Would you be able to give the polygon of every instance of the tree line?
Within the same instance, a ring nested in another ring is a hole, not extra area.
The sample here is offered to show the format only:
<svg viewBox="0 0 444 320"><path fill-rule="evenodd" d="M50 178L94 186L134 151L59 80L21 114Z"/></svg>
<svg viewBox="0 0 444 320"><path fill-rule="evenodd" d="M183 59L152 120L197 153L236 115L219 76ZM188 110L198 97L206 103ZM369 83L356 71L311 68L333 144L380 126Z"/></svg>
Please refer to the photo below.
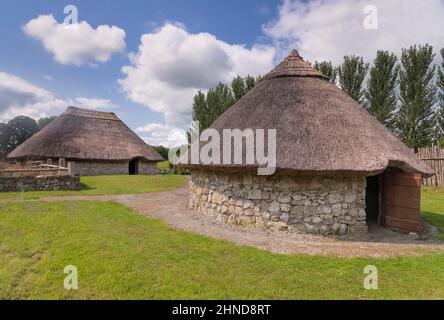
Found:
<svg viewBox="0 0 444 320"><path fill-rule="evenodd" d="M335 67L330 61L315 62L314 67L322 73L330 78L333 83L337 85L365 108L371 114L388 128L408 146L415 149L427 146L436 141L440 141L444 144L443 138L444 134L444 62L438 66L434 64L435 54L431 45L414 45L407 49L402 49L399 62L396 55L387 51L378 51L371 67L360 57L355 55L345 56L341 65ZM444 58L444 47L440 52L442 60Z"/></svg>
<svg viewBox="0 0 444 320"><path fill-rule="evenodd" d="M439 67L434 64L435 56L432 45L413 45L407 49L402 49L400 61L395 54L386 51L378 50L372 65L365 62L363 58L355 55L345 56L342 63L338 66L334 66L331 61L314 62L314 67L329 78L331 82L343 90L359 103L371 114L388 128L408 146L414 149L430 145L432 142L441 140L444 148L444 81L444 62ZM200 123L200 132L209 127L215 120L253 87L258 79L250 77L245 78L239 77L234 78L230 86L220 83L206 93L199 91L194 98L192 109L193 120ZM439 52L444 60L444 48Z"/></svg>
<svg viewBox="0 0 444 320"><path fill-rule="evenodd" d="M52 122L56 117L44 117L37 120L37 121L29 117L23 116L18 116L6 123L0 123L0 160L4 160L8 154L21 144Z"/></svg>

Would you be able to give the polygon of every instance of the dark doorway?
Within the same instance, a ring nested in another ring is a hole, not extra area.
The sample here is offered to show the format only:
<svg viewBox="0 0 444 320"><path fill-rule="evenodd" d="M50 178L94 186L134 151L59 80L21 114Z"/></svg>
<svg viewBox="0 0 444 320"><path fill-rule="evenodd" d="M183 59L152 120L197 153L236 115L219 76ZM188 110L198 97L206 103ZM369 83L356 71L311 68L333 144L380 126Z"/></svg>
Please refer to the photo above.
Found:
<svg viewBox="0 0 444 320"><path fill-rule="evenodd" d="M380 209L380 199L381 185L380 176L366 177L367 182L366 195L366 216L367 222L375 223L379 223Z"/></svg>
<svg viewBox="0 0 444 320"><path fill-rule="evenodd" d="M129 175L137 175L138 173L138 160L136 159L134 159L129 162Z"/></svg>

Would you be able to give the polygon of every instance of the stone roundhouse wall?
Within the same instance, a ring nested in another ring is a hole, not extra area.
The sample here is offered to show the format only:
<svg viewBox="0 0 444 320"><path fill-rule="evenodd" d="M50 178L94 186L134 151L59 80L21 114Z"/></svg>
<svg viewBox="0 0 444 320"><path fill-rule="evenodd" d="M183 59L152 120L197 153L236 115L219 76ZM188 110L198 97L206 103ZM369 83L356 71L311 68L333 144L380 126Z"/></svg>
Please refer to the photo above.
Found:
<svg viewBox="0 0 444 320"><path fill-rule="evenodd" d="M80 177L62 176L49 176L47 177L0 177L0 192L17 192L38 191L61 190L80 190Z"/></svg>
<svg viewBox="0 0 444 320"><path fill-rule="evenodd" d="M144 175L156 174L158 173L157 164L157 162L139 162L139 174L146 174Z"/></svg>
<svg viewBox="0 0 444 320"><path fill-rule="evenodd" d="M214 217L218 220L231 224L281 231L329 235L359 234L367 232L365 205L365 197L366 181L365 177L318 177L260 176L249 174L232 174L193 170L190 182L190 198L189 207L197 212Z"/></svg>
<svg viewBox="0 0 444 320"><path fill-rule="evenodd" d="M75 167L74 171L76 175L85 176L110 175L129 175L129 161L115 162L110 162L88 161L75 161ZM139 175L157 174L157 164L154 162L145 162L139 161Z"/></svg>

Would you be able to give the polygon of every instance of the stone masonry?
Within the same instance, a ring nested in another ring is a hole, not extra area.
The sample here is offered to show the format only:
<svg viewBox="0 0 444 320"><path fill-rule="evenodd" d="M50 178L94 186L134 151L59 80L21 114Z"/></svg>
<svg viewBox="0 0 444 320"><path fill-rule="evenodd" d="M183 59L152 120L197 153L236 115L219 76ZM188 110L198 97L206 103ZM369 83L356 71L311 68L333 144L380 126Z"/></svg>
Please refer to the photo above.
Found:
<svg viewBox="0 0 444 320"><path fill-rule="evenodd" d="M75 169L74 171L76 175L83 176L111 175L129 175L129 162L127 161L116 162L102 161L75 161ZM157 174L157 164L154 162L149 162L139 161L139 175Z"/></svg>
<svg viewBox="0 0 444 320"><path fill-rule="evenodd" d="M62 190L80 190L80 177L62 176L49 176L47 177L0 177L0 192L16 192L39 191Z"/></svg>
<svg viewBox="0 0 444 320"><path fill-rule="evenodd" d="M365 177L346 177L270 176L259 176L246 173L240 174L232 174L193 170L190 182L190 197L189 208L200 213L211 216L220 221L231 224L272 230L327 235L334 235L357 234L367 232L365 204L365 197L366 181Z"/></svg>
<svg viewBox="0 0 444 320"><path fill-rule="evenodd" d="M139 169L138 167L139 174L149 175L153 174L157 174L158 172L157 166L157 162L151 162L139 161Z"/></svg>

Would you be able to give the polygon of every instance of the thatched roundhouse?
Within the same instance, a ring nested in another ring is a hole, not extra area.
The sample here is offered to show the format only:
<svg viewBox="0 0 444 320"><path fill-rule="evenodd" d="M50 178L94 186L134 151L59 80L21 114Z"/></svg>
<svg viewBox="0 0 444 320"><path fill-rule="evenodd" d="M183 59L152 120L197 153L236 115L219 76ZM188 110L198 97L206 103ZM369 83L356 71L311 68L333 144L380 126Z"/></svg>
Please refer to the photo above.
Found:
<svg viewBox="0 0 444 320"><path fill-rule="evenodd" d="M276 129L276 172L270 176L257 176L255 165L187 164L182 166L194 169L192 173L189 204L190 208L228 223L267 229L319 234L357 234L367 232L369 225L376 224L408 232L421 232L419 204L420 200L421 175L433 174L432 170L416 157L412 151L349 96L303 60L295 50L285 60L258 82L254 88L212 124L210 128L218 131L223 138L222 129ZM224 153L222 141L220 154ZM200 142L200 149L206 144Z"/></svg>
<svg viewBox="0 0 444 320"><path fill-rule="evenodd" d="M149 174L157 172L156 164L163 159L155 149L148 145L129 128L112 112L101 112L73 107L69 107L64 113L42 130L23 143L8 155L8 159L21 161L28 160L42 160L51 159L56 162L61 158L75 163L75 173L82 176L124 174Z"/></svg>

